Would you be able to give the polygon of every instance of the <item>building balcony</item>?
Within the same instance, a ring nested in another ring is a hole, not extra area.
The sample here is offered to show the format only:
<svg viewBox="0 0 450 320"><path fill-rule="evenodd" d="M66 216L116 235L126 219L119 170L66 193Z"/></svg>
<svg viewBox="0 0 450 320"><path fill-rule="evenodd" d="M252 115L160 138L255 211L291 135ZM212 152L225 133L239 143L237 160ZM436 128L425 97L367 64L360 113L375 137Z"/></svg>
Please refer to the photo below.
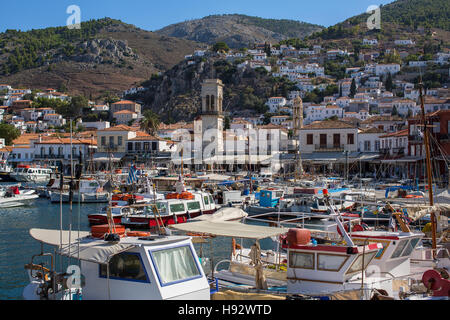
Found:
<svg viewBox="0 0 450 320"><path fill-rule="evenodd" d="M315 152L344 152L345 150L345 145L339 145L335 144L333 145L315 145Z"/></svg>
<svg viewBox="0 0 450 320"><path fill-rule="evenodd" d="M45 160L49 159L54 160L61 160L65 159L65 157L64 155L52 154L51 155L47 154L37 154L39 155L35 155L34 158L36 160ZM78 155L75 156L78 157Z"/></svg>
<svg viewBox="0 0 450 320"><path fill-rule="evenodd" d="M395 147L397 148L393 148L393 153L397 155L401 156L405 155L405 147Z"/></svg>
<svg viewBox="0 0 450 320"><path fill-rule="evenodd" d="M417 134L418 135L411 135L408 137L409 143L422 143L424 142L424 138L421 136Z"/></svg>

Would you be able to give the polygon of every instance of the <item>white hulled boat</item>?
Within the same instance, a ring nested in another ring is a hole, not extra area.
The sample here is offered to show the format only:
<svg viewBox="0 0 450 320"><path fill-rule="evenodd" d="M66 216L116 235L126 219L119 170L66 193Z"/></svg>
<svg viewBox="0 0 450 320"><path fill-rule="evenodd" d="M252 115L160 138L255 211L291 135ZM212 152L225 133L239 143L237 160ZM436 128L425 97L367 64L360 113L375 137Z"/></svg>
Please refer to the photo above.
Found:
<svg viewBox="0 0 450 320"><path fill-rule="evenodd" d="M48 182L53 171L53 170L49 168L45 168L37 166L23 165L19 165L11 174L10 172L10 177L16 181L21 182L30 182L39 183Z"/></svg>
<svg viewBox="0 0 450 320"><path fill-rule="evenodd" d="M110 197L110 193L104 191L102 187L98 181L94 180L80 180L79 188L73 191L73 195L72 202L91 203L105 203L109 202ZM55 190L50 192L50 198L51 202L55 203L59 203L61 200L61 191ZM70 198L69 191L62 191L62 201L65 203L69 202Z"/></svg>
<svg viewBox="0 0 450 320"><path fill-rule="evenodd" d="M18 186L12 186L7 189L0 191L0 208L8 208L22 206L30 204L34 200L39 198L39 197L34 190L20 190Z"/></svg>

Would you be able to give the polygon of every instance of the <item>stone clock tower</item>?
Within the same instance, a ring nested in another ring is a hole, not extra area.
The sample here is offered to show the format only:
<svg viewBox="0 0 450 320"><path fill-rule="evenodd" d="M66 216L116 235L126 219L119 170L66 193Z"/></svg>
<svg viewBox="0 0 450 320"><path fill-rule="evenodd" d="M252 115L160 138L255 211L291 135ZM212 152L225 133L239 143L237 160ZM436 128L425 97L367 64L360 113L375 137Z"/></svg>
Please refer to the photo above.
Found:
<svg viewBox="0 0 450 320"><path fill-rule="evenodd" d="M218 154L223 154L224 147L223 140L224 119L222 107L223 101L223 89L224 85L220 79L208 79L203 82L201 94L202 102L202 122L203 144L203 151L206 147L211 148L212 145L214 150L210 155L214 156Z"/></svg>

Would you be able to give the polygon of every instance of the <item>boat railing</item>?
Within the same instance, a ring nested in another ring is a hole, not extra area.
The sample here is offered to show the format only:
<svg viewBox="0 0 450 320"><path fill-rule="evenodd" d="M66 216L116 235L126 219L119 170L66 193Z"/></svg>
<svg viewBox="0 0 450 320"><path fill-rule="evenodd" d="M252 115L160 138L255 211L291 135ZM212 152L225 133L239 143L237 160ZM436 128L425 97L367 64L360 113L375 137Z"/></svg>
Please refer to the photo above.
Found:
<svg viewBox="0 0 450 320"><path fill-rule="evenodd" d="M330 215L323 215L315 213L299 212L271 212L267 213L264 213L244 218L247 220L268 223L275 224L279 227L289 225L293 225L297 227L301 226L302 228L311 229L325 227L329 229L337 226L338 224L332 223L325 225L311 224L305 223L305 220L318 219L331 219ZM362 218L345 217L343 224L360 223L362 220ZM268 216L280 215L284 216L277 221L267 219ZM313 230L329 233L335 233L329 231L319 230ZM292 216L292 218L287 219L286 216Z"/></svg>
<svg viewBox="0 0 450 320"><path fill-rule="evenodd" d="M282 263L276 263L272 262L262 259L261 260L261 261L263 264L272 265L276 267L277 268L285 265ZM233 263L238 262L243 262L242 259L243 258L250 259L251 261L251 257L243 254L236 254L235 258L241 258L240 261L232 261Z"/></svg>
<svg viewBox="0 0 450 320"><path fill-rule="evenodd" d="M215 279L215 275L217 272L217 270L218 266L224 263L230 263L230 265L232 261L228 259L224 259L224 260L219 261L214 267L212 274L212 278Z"/></svg>
<svg viewBox="0 0 450 320"><path fill-rule="evenodd" d="M444 247L440 247L442 248L437 248L435 249L431 248L427 248L420 250L424 259L417 259L411 258L411 262L415 263L426 262L436 262L436 259L444 258L450 259L450 254L448 249ZM425 238L421 239L424 240L428 240ZM431 239L427 239L430 240L431 242Z"/></svg>

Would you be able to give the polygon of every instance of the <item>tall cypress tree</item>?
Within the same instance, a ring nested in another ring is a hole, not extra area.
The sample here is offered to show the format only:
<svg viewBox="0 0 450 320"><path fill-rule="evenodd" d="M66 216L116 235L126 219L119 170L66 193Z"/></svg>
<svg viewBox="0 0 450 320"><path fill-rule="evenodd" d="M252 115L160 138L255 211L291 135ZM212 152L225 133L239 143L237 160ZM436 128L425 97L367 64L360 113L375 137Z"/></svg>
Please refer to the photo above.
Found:
<svg viewBox="0 0 450 320"><path fill-rule="evenodd" d="M350 97L353 98L355 96L356 92L356 82L354 78L353 78L350 90Z"/></svg>
<svg viewBox="0 0 450 320"><path fill-rule="evenodd" d="M392 91L393 87L393 82L391 73L388 73L388 74L385 85L387 91Z"/></svg>

